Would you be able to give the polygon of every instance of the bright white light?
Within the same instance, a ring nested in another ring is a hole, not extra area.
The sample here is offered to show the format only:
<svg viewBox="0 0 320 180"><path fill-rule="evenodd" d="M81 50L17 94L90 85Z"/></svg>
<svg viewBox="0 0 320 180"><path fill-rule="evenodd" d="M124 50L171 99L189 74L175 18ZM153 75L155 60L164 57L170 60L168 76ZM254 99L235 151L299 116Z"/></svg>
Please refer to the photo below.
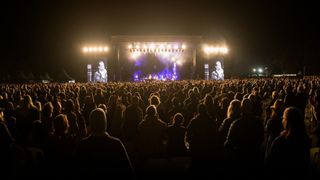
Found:
<svg viewBox="0 0 320 180"><path fill-rule="evenodd" d="M155 44L152 43L150 46L150 49L153 49L151 50L155 49Z"/></svg>
<svg viewBox="0 0 320 180"><path fill-rule="evenodd" d="M127 46L129 47L127 48L132 49L132 45L131 44Z"/></svg>
<svg viewBox="0 0 320 180"><path fill-rule="evenodd" d="M162 44L160 44L159 48L162 49L164 48L164 45Z"/></svg>
<svg viewBox="0 0 320 180"><path fill-rule="evenodd" d="M211 49L207 46L204 46L203 48L204 52L208 54L210 50Z"/></svg>
<svg viewBox="0 0 320 180"><path fill-rule="evenodd" d="M133 52L135 53L131 53L131 58L135 60L139 57L141 53L139 52Z"/></svg>
<svg viewBox="0 0 320 180"><path fill-rule="evenodd" d="M215 46L210 46L206 45L203 47L203 51L207 54L227 54L229 50L228 49L227 47Z"/></svg>
<svg viewBox="0 0 320 180"><path fill-rule="evenodd" d="M212 47L212 53L216 54L219 53L220 53L220 47Z"/></svg>
<svg viewBox="0 0 320 180"><path fill-rule="evenodd" d="M175 56L174 58L173 56L171 59L172 62L175 62L176 60Z"/></svg>
<svg viewBox="0 0 320 180"><path fill-rule="evenodd" d="M109 47L107 46L88 46L90 47L85 47L82 49L84 53L100 53L109 51Z"/></svg>
<svg viewBox="0 0 320 180"><path fill-rule="evenodd" d="M141 47L138 45L136 45L136 49L139 49Z"/></svg>
<svg viewBox="0 0 320 180"><path fill-rule="evenodd" d="M163 55L163 57L167 58L168 56L169 58L169 53L168 52L164 52Z"/></svg>
<svg viewBox="0 0 320 180"><path fill-rule="evenodd" d="M182 49L186 49L186 45L184 43L182 46Z"/></svg>
<svg viewBox="0 0 320 180"><path fill-rule="evenodd" d="M252 71L255 72L256 72L256 69L254 67Z"/></svg>
<svg viewBox="0 0 320 180"><path fill-rule="evenodd" d="M260 67L258 70L259 73L262 73L263 71L262 67L261 69Z"/></svg>
<svg viewBox="0 0 320 180"><path fill-rule="evenodd" d="M144 44L143 47L145 49L147 49L147 45Z"/></svg>
<svg viewBox="0 0 320 180"><path fill-rule="evenodd" d="M180 47L178 45L174 45L174 49L178 49Z"/></svg>
<svg viewBox="0 0 320 180"><path fill-rule="evenodd" d="M179 59L178 61L176 61L177 66L178 65L182 65L182 63Z"/></svg>
<svg viewBox="0 0 320 180"><path fill-rule="evenodd" d="M169 45L171 44L167 45L167 49L171 49L171 45Z"/></svg>
<svg viewBox="0 0 320 180"><path fill-rule="evenodd" d="M224 54L227 54L229 51L227 47L224 47L222 50L223 55Z"/></svg>

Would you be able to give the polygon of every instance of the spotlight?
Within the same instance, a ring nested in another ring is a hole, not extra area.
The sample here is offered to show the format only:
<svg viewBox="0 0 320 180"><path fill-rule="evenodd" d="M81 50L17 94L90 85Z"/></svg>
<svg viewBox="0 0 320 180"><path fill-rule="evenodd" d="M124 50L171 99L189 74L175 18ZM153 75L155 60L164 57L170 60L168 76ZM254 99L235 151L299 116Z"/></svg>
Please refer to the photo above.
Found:
<svg viewBox="0 0 320 180"><path fill-rule="evenodd" d="M224 47L222 50L223 55L224 54L227 54L229 51L227 47Z"/></svg>
<svg viewBox="0 0 320 180"><path fill-rule="evenodd" d="M150 45L150 49L154 50L155 49L155 45L153 43Z"/></svg>

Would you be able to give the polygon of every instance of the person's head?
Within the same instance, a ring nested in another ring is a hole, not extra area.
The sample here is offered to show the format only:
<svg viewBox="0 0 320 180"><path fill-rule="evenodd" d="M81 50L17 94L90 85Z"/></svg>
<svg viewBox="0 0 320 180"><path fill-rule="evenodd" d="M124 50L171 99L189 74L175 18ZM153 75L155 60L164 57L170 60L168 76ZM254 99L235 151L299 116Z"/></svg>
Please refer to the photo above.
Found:
<svg viewBox="0 0 320 180"><path fill-rule="evenodd" d="M74 103L74 108L76 112L80 112L81 106L80 108L80 103L78 98L75 98Z"/></svg>
<svg viewBox="0 0 320 180"><path fill-rule="evenodd" d="M243 95L239 92L238 92L234 95L234 99L236 99L240 101L242 100Z"/></svg>
<svg viewBox="0 0 320 180"><path fill-rule="evenodd" d="M110 106L117 103L118 97L117 95L111 95L108 100L108 106Z"/></svg>
<svg viewBox="0 0 320 180"><path fill-rule="evenodd" d="M206 94L204 101L204 102L206 105L213 104L213 99L211 95L210 94Z"/></svg>
<svg viewBox="0 0 320 180"><path fill-rule="evenodd" d="M320 90L318 90L320 89L316 90L312 98L312 99L314 102L316 107L318 107L320 104Z"/></svg>
<svg viewBox="0 0 320 180"><path fill-rule="evenodd" d="M9 117L5 119L6 123L9 128L11 127L15 127L16 125L16 118L12 116L9 116Z"/></svg>
<svg viewBox="0 0 320 180"><path fill-rule="evenodd" d="M278 99L279 95L277 91L273 91L272 94L272 99Z"/></svg>
<svg viewBox="0 0 320 180"><path fill-rule="evenodd" d="M53 122L53 124L54 132L57 134L64 134L68 132L69 126L68 120L66 115L62 114L57 115L54 119Z"/></svg>
<svg viewBox="0 0 320 180"><path fill-rule="evenodd" d="M99 108L103 109L106 113L107 111L107 106L104 104L99 104L98 107Z"/></svg>
<svg viewBox="0 0 320 180"><path fill-rule="evenodd" d="M5 109L9 111L13 111L15 108L13 102L9 101L6 105Z"/></svg>
<svg viewBox="0 0 320 180"><path fill-rule="evenodd" d="M221 68L221 63L222 62L218 61L216 63L216 68Z"/></svg>
<svg viewBox="0 0 320 180"><path fill-rule="evenodd" d="M26 95L25 97L24 95L23 102L23 107L31 108L29 107L33 106L33 102L31 96L30 95Z"/></svg>
<svg viewBox="0 0 320 180"><path fill-rule="evenodd" d="M67 99L69 100L66 102L65 110L68 112L71 112L75 110L74 103L75 102L71 99Z"/></svg>
<svg viewBox="0 0 320 180"><path fill-rule="evenodd" d="M100 108L96 108L90 112L89 119L91 129L92 133L104 133L106 131L107 121L106 115L103 109Z"/></svg>
<svg viewBox="0 0 320 180"><path fill-rule="evenodd" d="M171 100L172 105L175 107L179 106L179 99L175 97L174 96Z"/></svg>
<svg viewBox="0 0 320 180"><path fill-rule="evenodd" d="M139 105L139 97L135 95L134 96L133 95L131 99L132 105Z"/></svg>
<svg viewBox="0 0 320 180"><path fill-rule="evenodd" d="M201 115L207 114L207 109L206 105L201 103L202 104L198 104L197 108L197 112Z"/></svg>
<svg viewBox="0 0 320 180"><path fill-rule="evenodd" d="M156 106L160 104L160 98L156 95L152 95L154 96L151 96L149 100L150 104L151 105L155 105Z"/></svg>
<svg viewBox="0 0 320 180"><path fill-rule="evenodd" d="M253 94L251 94L248 96L248 100L249 98L251 102L255 103L257 100L257 96Z"/></svg>
<svg viewBox="0 0 320 180"><path fill-rule="evenodd" d="M281 99L277 99L271 107L270 107L273 112L280 114L282 114L285 109L285 104L283 100Z"/></svg>
<svg viewBox="0 0 320 180"><path fill-rule="evenodd" d="M222 109L227 109L229 105L230 101L227 97L223 97L221 100L220 105Z"/></svg>
<svg viewBox="0 0 320 180"><path fill-rule="evenodd" d="M42 111L42 109L41 102L37 101L34 103L35 107L39 110L37 111Z"/></svg>
<svg viewBox="0 0 320 180"><path fill-rule="evenodd" d="M295 107L289 107L287 108L286 108L283 114L283 118L282 122L284 129L289 133L287 134L292 135L305 134L306 130L305 129L304 119L303 121L302 115L299 109Z"/></svg>
<svg viewBox="0 0 320 180"><path fill-rule="evenodd" d="M4 109L0 108L0 124L3 120L4 122Z"/></svg>
<svg viewBox="0 0 320 180"><path fill-rule="evenodd" d="M176 125L182 125L184 121L184 118L182 114L180 113L176 113L174 116L173 120L173 124Z"/></svg>
<svg viewBox="0 0 320 180"><path fill-rule="evenodd" d="M241 113L241 102L239 100L235 99L231 101L229 107L228 106L227 117L230 118L235 118L240 117Z"/></svg>
<svg viewBox="0 0 320 180"><path fill-rule="evenodd" d="M62 106L60 101L58 100L56 100L53 105L54 105L54 110L56 113L60 113L62 109Z"/></svg>
<svg viewBox="0 0 320 180"><path fill-rule="evenodd" d="M252 114L253 109L253 105L250 99L246 98L244 98L241 103L241 108L243 115L248 115Z"/></svg>
<svg viewBox="0 0 320 180"><path fill-rule="evenodd" d="M51 102L48 102L43 106L42 111L42 116L45 117L52 117L53 110L53 106Z"/></svg>
<svg viewBox="0 0 320 180"><path fill-rule="evenodd" d="M146 110L146 114L149 116L156 116L157 114L157 109L155 105L149 105Z"/></svg>
<svg viewBox="0 0 320 180"><path fill-rule="evenodd" d="M105 70L104 62L102 61L100 61L98 67L99 71L101 71Z"/></svg>
<svg viewBox="0 0 320 180"><path fill-rule="evenodd" d="M297 92L299 93L303 93L305 90L304 86L302 84L299 84L298 88L297 86Z"/></svg>

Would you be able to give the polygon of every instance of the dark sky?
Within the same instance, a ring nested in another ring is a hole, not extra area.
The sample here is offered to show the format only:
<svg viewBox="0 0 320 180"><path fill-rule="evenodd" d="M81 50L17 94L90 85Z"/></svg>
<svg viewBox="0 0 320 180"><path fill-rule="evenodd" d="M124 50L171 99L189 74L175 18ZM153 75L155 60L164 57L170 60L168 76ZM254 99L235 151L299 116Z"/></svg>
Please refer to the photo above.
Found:
<svg viewBox="0 0 320 180"><path fill-rule="evenodd" d="M320 72L319 43L319 21L316 17L319 10L314 2L301 1L299 2L275 0L255 1L236 1L232 2L226 1L202 0L155 0L143 1L139 0L125 1L119 0L111 1L70 1L60 0L33 1L13 1L1 4L2 44L3 44L0 71L13 73L17 71L32 72L36 74L47 72L54 73L63 68L72 75L76 77L85 72L82 62L84 58L80 50L83 44L94 42L107 42L109 37L113 35L199 35L208 38L219 37L224 38L230 48L230 54L226 59L232 64L231 68L243 71L250 69L254 66L259 65L271 67L277 71L296 72L306 65L307 72Z"/></svg>

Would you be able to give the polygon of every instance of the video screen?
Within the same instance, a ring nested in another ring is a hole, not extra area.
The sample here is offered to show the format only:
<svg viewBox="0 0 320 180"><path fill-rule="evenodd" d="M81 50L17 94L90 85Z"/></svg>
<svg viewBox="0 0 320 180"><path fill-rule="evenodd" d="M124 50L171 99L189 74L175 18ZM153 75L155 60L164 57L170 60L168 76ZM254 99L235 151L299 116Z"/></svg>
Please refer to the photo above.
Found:
<svg viewBox="0 0 320 180"><path fill-rule="evenodd" d="M100 82L104 83L108 82L108 73L106 60L98 60L97 62L92 65L92 78L93 82Z"/></svg>
<svg viewBox="0 0 320 180"><path fill-rule="evenodd" d="M224 71L221 61L218 60L214 65L214 67L211 73L211 79L216 80L224 80Z"/></svg>

